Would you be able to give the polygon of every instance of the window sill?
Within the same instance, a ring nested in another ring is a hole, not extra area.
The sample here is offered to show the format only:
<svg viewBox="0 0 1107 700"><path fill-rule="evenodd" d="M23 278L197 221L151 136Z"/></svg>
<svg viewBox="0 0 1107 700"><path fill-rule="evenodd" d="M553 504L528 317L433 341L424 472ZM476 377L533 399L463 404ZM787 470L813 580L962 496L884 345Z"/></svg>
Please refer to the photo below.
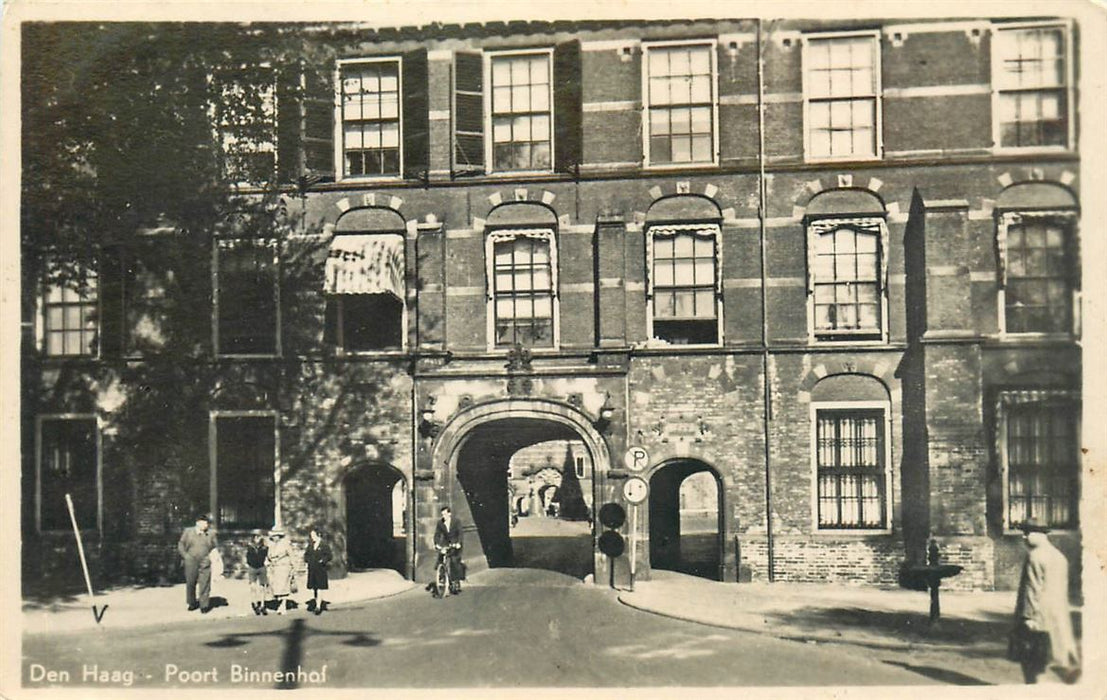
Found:
<svg viewBox="0 0 1107 700"><path fill-rule="evenodd" d="M519 170L497 171L486 171L485 175L490 178L495 179L509 179L515 177L523 177L552 176L558 174L552 169L546 169L544 170Z"/></svg>
<svg viewBox="0 0 1107 700"><path fill-rule="evenodd" d="M1012 146L1008 147L998 146L994 146L990 151L995 155L1022 155L1045 154L1073 153L1074 149L1066 145L1067 146L1024 146L1020 147Z"/></svg>
<svg viewBox="0 0 1107 700"><path fill-rule="evenodd" d="M883 158L883 154L879 153L874 155L860 156L855 155L815 157L805 154L803 162L813 164L840 163L849 163L853 162L866 163L880 162Z"/></svg>
<svg viewBox="0 0 1107 700"><path fill-rule="evenodd" d="M368 350L344 350L336 349L334 357L339 358L351 358L360 359L380 357L387 357L392 358L406 355L409 352L403 348L388 348L390 349Z"/></svg>
<svg viewBox="0 0 1107 700"><path fill-rule="evenodd" d="M719 163L715 161L713 162L665 163L647 163L643 164L642 169L648 172L671 172L678 173L684 171L698 171L714 169L719 167Z"/></svg>
<svg viewBox="0 0 1107 700"><path fill-rule="evenodd" d="M1078 526L1077 528L1051 528L1048 535L1079 536L1082 532ZM1019 529L1011 529L1006 526L1003 532L1003 537L1015 537L1022 538L1025 534Z"/></svg>
<svg viewBox="0 0 1107 700"><path fill-rule="evenodd" d="M350 184L372 184L376 183L389 184L397 183L405 180L400 173L395 175L354 176L343 176L337 179L335 183Z"/></svg>
<svg viewBox="0 0 1107 700"><path fill-rule="evenodd" d="M886 345L888 341L887 337L874 335L856 336L858 337L845 336L829 338L815 336L809 337L809 343L813 346L846 346L869 345Z"/></svg>
<svg viewBox="0 0 1107 700"><path fill-rule="evenodd" d="M890 527L886 528L860 529L826 529L816 528L811 535L821 538L825 538L840 537L848 539L881 538L885 538L895 534L893 528Z"/></svg>
<svg viewBox="0 0 1107 700"><path fill-rule="evenodd" d="M215 353L215 359L279 359L283 356L279 353Z"/></svg>

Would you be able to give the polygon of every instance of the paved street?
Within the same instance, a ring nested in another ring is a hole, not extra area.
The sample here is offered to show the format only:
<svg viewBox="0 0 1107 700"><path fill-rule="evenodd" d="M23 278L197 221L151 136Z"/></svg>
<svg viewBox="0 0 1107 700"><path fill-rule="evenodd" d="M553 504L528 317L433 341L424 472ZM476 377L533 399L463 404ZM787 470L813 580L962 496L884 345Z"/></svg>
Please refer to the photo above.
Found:
<svg viewBox="0 0 1107 700"><path fill-rule="evenodd" d="M436 600L420 589L387 599L341 606L319 617L300 612L284 616L252 617L53 635L27 635L24 639L23 683L33 686L51 685L49 679L87 686L98 676L109 686L124 686L130 670L134 686L351 687L396 687L635 686L912 684L933 682L926 677L853 651L780 640L761 635L713 628L644 613L620 604L611 590L588 586L554 573L523 570L495 570L481 575L459 596ZM271 671L304 671L291 679L275 679Z"/></svg>

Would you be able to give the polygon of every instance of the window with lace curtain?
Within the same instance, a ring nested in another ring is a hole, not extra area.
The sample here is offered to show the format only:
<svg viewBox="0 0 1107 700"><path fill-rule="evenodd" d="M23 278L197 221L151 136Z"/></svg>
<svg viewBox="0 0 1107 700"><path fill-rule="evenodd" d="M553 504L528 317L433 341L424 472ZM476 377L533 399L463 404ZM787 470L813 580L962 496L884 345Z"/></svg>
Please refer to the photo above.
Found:
<svg viewBox="0 0 1107 700"><path fill-rule="evenodd" d="M885 412L882 408L848 409L816 407L816 437L817 522L819 529L884 529L887 520L886 487Z"/></svg>

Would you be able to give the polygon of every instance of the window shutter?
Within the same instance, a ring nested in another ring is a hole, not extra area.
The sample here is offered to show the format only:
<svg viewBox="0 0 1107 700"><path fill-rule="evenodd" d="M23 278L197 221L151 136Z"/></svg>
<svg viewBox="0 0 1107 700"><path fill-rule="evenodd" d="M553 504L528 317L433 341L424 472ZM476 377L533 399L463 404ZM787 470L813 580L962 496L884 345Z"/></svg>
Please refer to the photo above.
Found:
<svg viewBox="0 0 1107 700"><path fill-rule="evenodd" d="M302 175L312 182L333 181L335 177L334 150L334 125L336 94L331 64L317 65L302 63L300 73L300 86L302 93L300 116L301 120L303 159Z"/></svg>
<svg viewBox="0 0 1107 700"><path fill-rule="evenodd" d="M574 40L556 45L554 55L554 86L555 170L562 172L571 172L582 160L581 150L582 146L581 49L579 41Z"/></svg>
<svg viewBox="0 0 1107 700"><path fill-rule="evenodd" d="M428 87L428 65L427 50L423 48L403 54L402 62L403 128L403 176L410 179L419 179L424 178L429 167L429 110Z"/></svg>
<svg viewBox="0 0 1107 700"><path fill-rule="evenodd" d="M278 181L284 183L295 182L303 171L303 165L301 161L301 96L299 88L299 69L289 67L279 71L277 77L277 145Z"/></svg>
<svg viewBox="0 0 1107 700"><path fill-rule="evenodd" d="M459 51L454 54L453 74L454 78L453 122L454 136L453 150L454 156L453 168L455 172L484 171L483 58L481 52L467 52Z"/></svg>
<svg viewBox="0 0 1107 700"><path fill-rule="evenodd" d="M125 254L123 246L113 245L102 249L100 264L100 305L99 334L98 338L99 350L102 357L117 357L125 352L124 334L126 333L125 322L125 280L126 268L124 258Z"/></svg>

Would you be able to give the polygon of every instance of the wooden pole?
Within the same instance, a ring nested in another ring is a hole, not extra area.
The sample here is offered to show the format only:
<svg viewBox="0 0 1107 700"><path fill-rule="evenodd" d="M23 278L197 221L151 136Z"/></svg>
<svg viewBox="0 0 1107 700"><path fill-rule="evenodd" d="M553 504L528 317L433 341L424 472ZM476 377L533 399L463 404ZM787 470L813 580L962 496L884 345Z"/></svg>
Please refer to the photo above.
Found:
<svg viewBox="0 0 1107 700"><path fill-rule="evenodd" d="M68 510L75 536L84 577L90 600L93 598L93 591L86 559L78 526L75 516L74 506L70 494L66 493L65 498L67 504Z"/></svg>

